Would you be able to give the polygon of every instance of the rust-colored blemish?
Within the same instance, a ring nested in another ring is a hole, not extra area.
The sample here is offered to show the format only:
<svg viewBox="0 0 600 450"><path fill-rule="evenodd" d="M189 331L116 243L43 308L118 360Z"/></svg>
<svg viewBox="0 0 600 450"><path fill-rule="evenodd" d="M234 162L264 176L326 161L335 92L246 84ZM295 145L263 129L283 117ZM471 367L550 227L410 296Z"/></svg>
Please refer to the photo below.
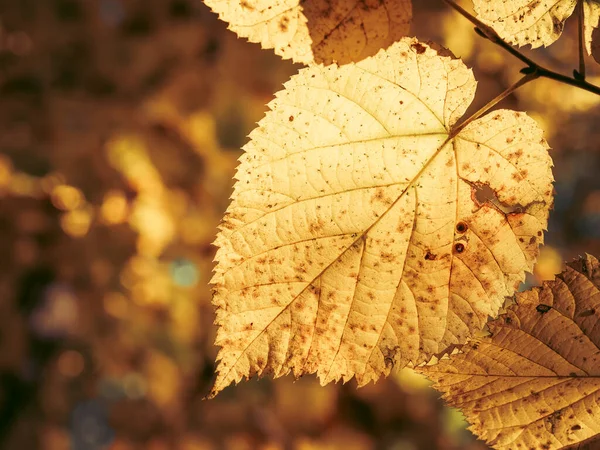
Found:
<svg viewBox="0 0 600 450"><path fill-rule="evenodd" d="M417 42L411 44L411 47L417 54L421 54L425 52L426 51L426 47L421 44Z"/></svg>
<svg viewBox="0 0 600 450"><path fill-rule="evenodd" d="M436 260L437 256L429 251L427 251L425 255L425 260Z"/></svg>

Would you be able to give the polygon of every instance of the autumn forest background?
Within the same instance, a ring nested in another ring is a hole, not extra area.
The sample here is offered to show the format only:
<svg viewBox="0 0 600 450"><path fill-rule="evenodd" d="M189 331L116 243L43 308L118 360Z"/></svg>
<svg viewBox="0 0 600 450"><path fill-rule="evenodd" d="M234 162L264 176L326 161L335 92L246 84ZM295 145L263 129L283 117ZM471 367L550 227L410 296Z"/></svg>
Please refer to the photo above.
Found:
<svg viewBox="0 0 600 450"><path fill-rule="evenodd" d="M209 281L215 249L211 244L232 190L234 170L247 136L266 111L266 104L299 67L235 36L200 0L0 0L0 449L89 450L319 449L472 450L488 448L468 432L459 413L444 407L426 381L408 370L357 391L355 384L319 386L315 378L250 381L228 389L211 401L202 400L212 384L216 352ZM600 256L600 97L541 78L505 100L499 107L528 111L544 128L555 160L556 196L546 241L529 286L554 277L563 263L586 252ZM473 68L479 82L474 111L519 78L520 63L474 33L471 25L438 0L414 1L413 35L442 43ZM571 18L562 37L552 48L528 52L545 65L568 74L576 65L577 29ZM590 59L588 79L598 85L600 72Z"/></svg>

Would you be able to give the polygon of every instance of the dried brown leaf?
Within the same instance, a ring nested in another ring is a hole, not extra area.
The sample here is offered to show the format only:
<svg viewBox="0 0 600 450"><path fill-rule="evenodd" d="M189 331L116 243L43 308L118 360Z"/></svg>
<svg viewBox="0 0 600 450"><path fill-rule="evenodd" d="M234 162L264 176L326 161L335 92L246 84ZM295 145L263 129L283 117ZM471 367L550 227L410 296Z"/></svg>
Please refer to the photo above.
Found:
<svg viewBox="0 0 600 450"><path fill-rule="evenodd" d="M359 61L392 44L408 33L412 14L412 0L308 0L304 1L294 0L205 0L206 4L223 20L228 23L231 30L252 42L260 43L263 48L273 48L276 54L299 63L328 63L335 62L341 64Z"/></svg>
<svg viewBox="0 0 600 450"><path fill-rule="evenodd" d="M419 369L435 382L434 387L444 393L444 398L452 405L461 409L472 424L471 430L495 449L557 449L575 445L593 438L600 433L600 264L596 258L588 255L571 264L553 282L547 282L541 287L517 294L517 304L509 308L508 312L490 324L491 336L464 345L462 352L441 360L437 365L426 366Z"/></svg>

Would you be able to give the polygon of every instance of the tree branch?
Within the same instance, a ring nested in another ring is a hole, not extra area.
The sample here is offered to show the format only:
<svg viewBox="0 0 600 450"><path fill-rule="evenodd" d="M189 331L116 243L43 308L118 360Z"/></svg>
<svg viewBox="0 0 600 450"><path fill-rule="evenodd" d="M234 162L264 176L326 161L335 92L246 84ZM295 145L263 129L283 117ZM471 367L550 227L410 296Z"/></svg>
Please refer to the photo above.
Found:
<svg viewBox="0 0 600 450"><path fill-rule="evenodd" d="M489 40L526 64L528 66L520 71L525 74L532 73L537 73L537 77L543 77L555 80L587 91L600 96L600 87L587 82L584 77L578 76L570 77L545 68L526 56L501 38L491 27L482 22L452 0L442 0L451 7L476 26L476 32L481 36Z"/></svg>
<svg viewBox="0 0 600 450"><path fill-rule="evenodd" d="M584 43L584 9L583 0L578 0L577 9L578 7L578 21L579 59L579 69L577 74L573 73L575 77L584 80L586 76L585 60Z"/></svg>

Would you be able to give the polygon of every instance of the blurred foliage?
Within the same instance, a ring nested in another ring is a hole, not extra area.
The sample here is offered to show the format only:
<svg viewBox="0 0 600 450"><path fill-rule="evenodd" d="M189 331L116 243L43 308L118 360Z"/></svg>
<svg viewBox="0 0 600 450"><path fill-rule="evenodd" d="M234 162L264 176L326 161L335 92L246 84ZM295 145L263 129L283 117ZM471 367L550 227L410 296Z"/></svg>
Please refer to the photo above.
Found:
<svg viewBox="0 0 600 450"><path fill-rule="evenodd" d="M211 244L229 196L240 147L283 82L299 68L254 45L238 39L198 0L0 0L0 353L0 447L10 449L152 449L392 449L396 450L485 449L467 432L461 415L443 407L425 381L407 370L376 385L357 390L353 384L320 387L313 378L253 381L227 390L215 400L203 401L213 377L213 313L208 282L215 252ZM563 261L586 251L600 254L600 140L598 99L569 87L540 79L509 98L500 106L529 110L545 127L554 152L557 198L546 243L531 283L554 277ZM473 67L480 81L476 109L514 81L520 65L476 35L465 21L434 0L415 2L417 36L444 43ZM549 51L534 52L546 65L569 72L574 64L575 26L568 24L564 37Z"/></svg>

